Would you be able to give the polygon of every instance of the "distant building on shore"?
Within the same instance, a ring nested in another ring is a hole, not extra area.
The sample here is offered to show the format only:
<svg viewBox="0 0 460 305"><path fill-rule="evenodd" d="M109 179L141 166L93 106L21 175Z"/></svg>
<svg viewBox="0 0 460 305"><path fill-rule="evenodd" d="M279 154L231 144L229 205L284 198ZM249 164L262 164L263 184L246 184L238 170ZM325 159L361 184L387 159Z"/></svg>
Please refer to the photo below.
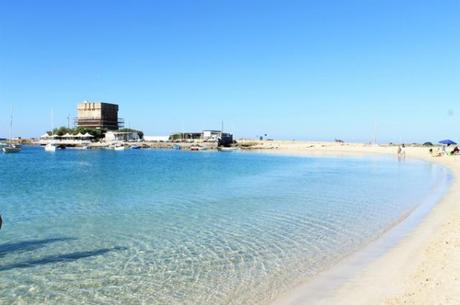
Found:
<svg viewBox="0 0 460 305"><path fill-rule="evenodd" d="M217 130L205 130L201 132L181 132L170 135L170 140L178 142L181 141L201 141L205 142L218 143L219 146L227 146L233 144L233 136L231 133L227 133Z"/></svg>
<svg viewBox="0 0 460 305"><path fill-rule="evenodd" d="M98 102L88 102L86 101L77 105L77 116L76 123L77 127L98 129L117 130L123 127L123 120L118 118L118 112L119 108L118 105L114 104Z"/></svg>
<svg viewBox="0 0 460 305"><path fill-rule="evenodd" d="M202 132L181 132L177 133L171 134L169 138L174 141L194 140L201 140L202 138Z"/></svg>
<svg viewBox="0 0 460 305"><path fill-rule="evenodd" d="M140 141L140 137L138 132L136 131L110 131L106 132L104 140L109 143L114 142L135 142Z"/></svg>
<svg viewBox="0 0 460 305"><path fill-rule="evenodd" d="M222 132L219 130L204 130L201 135L203 140L206 141L213 142L217 142L218 140L221 136Z"/></svg>
<svg viewBox="0 0 460 305"><path fill-rule="evenodd" d="M168 136L144 136L144 141L149 142L168 142L170 137Z"/></svg>

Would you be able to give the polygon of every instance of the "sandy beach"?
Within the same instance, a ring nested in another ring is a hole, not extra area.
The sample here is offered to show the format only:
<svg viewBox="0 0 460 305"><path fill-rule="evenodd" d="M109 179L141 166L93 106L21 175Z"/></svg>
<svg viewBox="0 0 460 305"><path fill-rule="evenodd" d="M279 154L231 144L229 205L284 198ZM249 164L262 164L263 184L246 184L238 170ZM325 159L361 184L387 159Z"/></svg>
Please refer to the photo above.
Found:
<svg viewBox="0 0 460 305"><path fill-rule="evenodd" d="M274 304L281 305L319 304L323 305L330 304L350 305L367 304L384 304L388 305L407 304L427 305L432 304L460 304L460 183L458 178L460 174L460 156L431 157L427 147L406 147L407 158L415 158L437 163L450 169L454 178L449 190L424 219L413 229L382 255L376 258L349 278L342 279L341 284L334 288L333 293L325 295L312 302L310 295L312 291L311 283L305 283L278 299ZM352 144L287 141L265 141L258 144L257 149L274 153L302 155L335 156L365 155L374 154L387 154L396 156L397 147L386 145Z"/></svg>

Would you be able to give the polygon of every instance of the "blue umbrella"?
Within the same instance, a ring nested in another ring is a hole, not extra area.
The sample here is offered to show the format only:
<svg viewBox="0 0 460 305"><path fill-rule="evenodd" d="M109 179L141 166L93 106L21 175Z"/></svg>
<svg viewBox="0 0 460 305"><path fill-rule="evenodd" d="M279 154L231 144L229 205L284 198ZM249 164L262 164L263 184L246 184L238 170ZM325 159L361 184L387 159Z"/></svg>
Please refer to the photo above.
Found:
<svg viewBox="0 0 460 305"><path fill-rule="evenodd" d="M451 140L447 139L445 140L439 141L440 144L450 145L454 145L457 144L457 143Z"/></svg>

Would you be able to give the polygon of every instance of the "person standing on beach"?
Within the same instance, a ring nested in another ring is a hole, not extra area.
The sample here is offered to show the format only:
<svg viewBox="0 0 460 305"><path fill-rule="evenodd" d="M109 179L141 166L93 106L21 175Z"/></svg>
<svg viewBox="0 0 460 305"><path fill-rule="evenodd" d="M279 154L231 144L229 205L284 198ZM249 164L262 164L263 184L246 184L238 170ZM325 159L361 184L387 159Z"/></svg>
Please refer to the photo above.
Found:
<svg viewBox="0 0 460 305"><path fill-rule="evenodd" d="M404 161L406 157L405 144L402 144L401 157Z"/></svg>
<svg viewBox="0 0 460 305"><path fill-rule="evenodd" d="M398 159L399 161L404 160L405 160L406 155L405 150L405 144L403 144L398 147L397 156L398 154Z"/></svg>

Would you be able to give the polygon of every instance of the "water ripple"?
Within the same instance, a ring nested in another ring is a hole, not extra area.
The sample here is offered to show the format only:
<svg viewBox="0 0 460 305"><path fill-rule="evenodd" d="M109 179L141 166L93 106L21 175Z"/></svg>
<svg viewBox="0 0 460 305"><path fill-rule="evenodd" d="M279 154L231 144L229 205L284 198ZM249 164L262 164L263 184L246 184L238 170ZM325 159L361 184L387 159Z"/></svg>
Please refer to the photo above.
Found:
<svg viewBox="0 0 460 305"><path fill-rule="evenodd" d="M420 203L421 198L432 191L446 173L440 168L421 162L411 161L401 164L385 158L360 158L334 159L277 157L260 154L198 154L169 151L129 151L119 154L104 151L88 152L60 152L52 155L26 148L27 153L0 160L0 171L11 173L0 177L1 211L6 221L0 235L0 303L11 304L239 304L265 304L300 281L310 278L376 237Z"/></svg>

